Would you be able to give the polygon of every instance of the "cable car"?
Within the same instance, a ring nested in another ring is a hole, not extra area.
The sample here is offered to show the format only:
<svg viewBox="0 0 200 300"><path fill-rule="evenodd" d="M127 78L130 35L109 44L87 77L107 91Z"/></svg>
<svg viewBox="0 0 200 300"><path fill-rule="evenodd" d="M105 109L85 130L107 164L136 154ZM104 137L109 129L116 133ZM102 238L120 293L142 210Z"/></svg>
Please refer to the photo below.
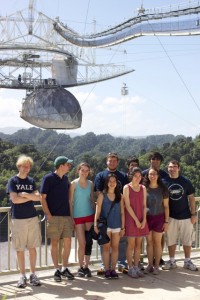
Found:
<svg viewBox="0 0 200 300"><path fill-rule="evenodd" d="M124 82L123 85L121 89L121 95L124 95L122 96L127 95L128 95L128 88Z"/></svg>

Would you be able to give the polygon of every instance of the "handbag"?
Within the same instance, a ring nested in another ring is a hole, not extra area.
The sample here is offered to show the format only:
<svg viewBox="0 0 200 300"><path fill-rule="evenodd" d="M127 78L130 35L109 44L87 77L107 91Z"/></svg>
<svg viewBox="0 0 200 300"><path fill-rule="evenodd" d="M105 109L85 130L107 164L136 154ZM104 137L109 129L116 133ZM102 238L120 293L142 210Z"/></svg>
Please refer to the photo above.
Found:
<svg viewBox="0 0 200 300"><path fill-rule="evenodd" d="M97 226L99 231L98 238L97 240L99 245L103 245L109 243L110 239L108 235L107 234L107 220L109 216L111 211L115 204L115 201L113 201L108 212L107 217L99 217L98 221L97 219L97 223L98 225Z"/></svg>
<svg viewBox="0 0 200 300"><path fill-rule="evenodd" d="M90 234L92 239L97 240L98 244L101 245L108 243L110 240L110 239L107 234L107 219L111 211L115 204L115 201L113 201L109 210L107 217L101 217L101 215L97 221L97 225L100 232L97 234L94 229L94 225L92 225L89 231Z"/></svg>

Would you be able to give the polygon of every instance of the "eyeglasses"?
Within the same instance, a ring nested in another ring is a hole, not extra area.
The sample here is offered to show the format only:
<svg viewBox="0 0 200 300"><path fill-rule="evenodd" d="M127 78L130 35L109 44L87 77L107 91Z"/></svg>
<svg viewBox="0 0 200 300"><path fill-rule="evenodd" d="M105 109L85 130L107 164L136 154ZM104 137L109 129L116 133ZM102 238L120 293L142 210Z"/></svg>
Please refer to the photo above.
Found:
<svg viewBox="0 0 200 300"><path fill-rule="evenodd" d="M160 174L154 173L150 173L147 175L152 176L158 176Z"/></svg>

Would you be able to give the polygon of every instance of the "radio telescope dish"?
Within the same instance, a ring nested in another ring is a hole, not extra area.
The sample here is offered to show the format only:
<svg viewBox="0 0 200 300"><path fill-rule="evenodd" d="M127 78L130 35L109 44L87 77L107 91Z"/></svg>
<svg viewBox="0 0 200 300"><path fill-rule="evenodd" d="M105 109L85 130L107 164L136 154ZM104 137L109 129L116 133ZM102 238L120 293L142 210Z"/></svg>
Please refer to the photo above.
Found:
<svg viewBox="0 0 200 300"><path fill-rule="evenodd" d="M82 119L82 112L78 100L68 91L63 88L56 88L48 89L42 88L44 89L38 89L34 91L26 97L22 105L22 110L20 113L20 117L26 121L36 126L46 129L73 129L81 127Z"/></svg>

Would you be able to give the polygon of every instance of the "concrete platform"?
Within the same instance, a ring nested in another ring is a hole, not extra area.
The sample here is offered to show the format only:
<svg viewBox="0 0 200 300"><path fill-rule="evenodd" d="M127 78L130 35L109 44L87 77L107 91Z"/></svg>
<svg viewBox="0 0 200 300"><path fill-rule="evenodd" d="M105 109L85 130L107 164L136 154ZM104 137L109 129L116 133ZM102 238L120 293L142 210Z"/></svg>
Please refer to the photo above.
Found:
<svg viewBox="0 0 200 300"><path fill-rule="evenodd" d="M62 299L87 300L120 300L124 299L127 300L131 299L144 300L200 300L200 256L197 252L192 259L195 264L199 267L199 271L190 271L183 268L183 260L177 260L178 269L167 271L161 270L160 275L145 275L145 278L134 279L125 274L120 273L120 279L105 280L103 276L96 276L96 270L98 269L98 265L91 266L93 277L89 278L83 278L77 277L72 281L64 280L60 283L54 282L53 277L54 270L50 270L40 271L37 273L41 280L42 285L39 287L33 287L29 285L24 289L20 289L16 288L16 283L18 280L18 275L12 275L0 276L0 298L2 299L5 294L7 299L34 300L36 299L43 300ZM77 271L77 267L74 266L69 269L75 274Z"/></svg>

